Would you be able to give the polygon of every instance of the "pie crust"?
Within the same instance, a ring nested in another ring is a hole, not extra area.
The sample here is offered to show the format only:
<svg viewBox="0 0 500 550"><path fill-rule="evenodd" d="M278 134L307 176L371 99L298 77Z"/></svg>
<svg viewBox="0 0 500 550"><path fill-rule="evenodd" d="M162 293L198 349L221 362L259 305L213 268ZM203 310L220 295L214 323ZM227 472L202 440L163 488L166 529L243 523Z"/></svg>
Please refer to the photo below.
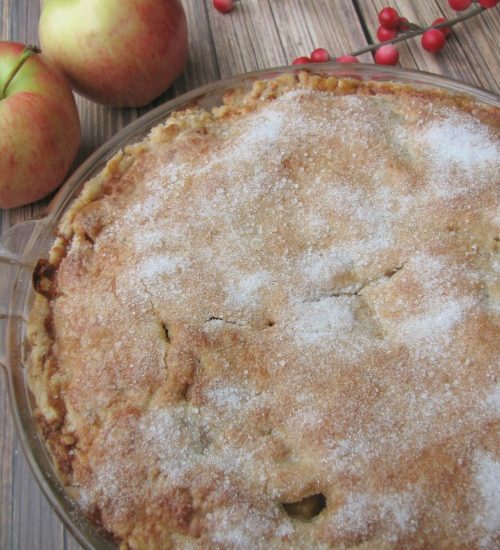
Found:
<svg viewBox="0 0 500 550"><path fill-rule="evenodd" d="M492 548L500 542L498 439L499 297L499 110L457 95L403 85L324 77L303 72L255 83L251 91L231 90L211 113L194 107L173 114L144 140L117 154L98 177L88 182L62 221L48 261L40 261L33 277L37 294L29 326L30 386L36 402L35 415L62 479L85 513L124 548L366 548Z"/></svg>

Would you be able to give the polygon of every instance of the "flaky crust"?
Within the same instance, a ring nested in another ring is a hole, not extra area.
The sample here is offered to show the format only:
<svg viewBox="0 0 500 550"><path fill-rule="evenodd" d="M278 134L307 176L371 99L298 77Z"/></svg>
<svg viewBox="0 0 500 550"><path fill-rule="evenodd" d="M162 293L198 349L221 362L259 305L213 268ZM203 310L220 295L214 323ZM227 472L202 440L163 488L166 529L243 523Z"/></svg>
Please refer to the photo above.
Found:
<svg viewBox="0 0 500 550"><path fill-rule="evenodd" d="M120 152L97 178L89 182L65 216L48 262L40 263L34 277L37 295L29 326L30 384L37 404L35 414L61 476L85 512L126 548L458 548L491 547L498 543L498 392L496 385L499 352L498 213L499 111L462 97L399 85L322 77L302 72L226 93L225 104L209 113L195 108L175 113L143 141ZM312 518L288 505L310 497L317 503Z"/></svg>

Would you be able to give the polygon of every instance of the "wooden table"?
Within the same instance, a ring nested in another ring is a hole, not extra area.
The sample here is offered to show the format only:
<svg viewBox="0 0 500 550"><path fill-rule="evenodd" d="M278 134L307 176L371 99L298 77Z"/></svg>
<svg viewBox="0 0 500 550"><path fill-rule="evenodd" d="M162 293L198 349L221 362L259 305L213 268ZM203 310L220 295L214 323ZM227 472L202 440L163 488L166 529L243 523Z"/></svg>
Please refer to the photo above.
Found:
<svg viewBox="0 0 500 550"><path fill-rule="evenodd" d="M285 0L241 0L237 8L229 15L221 15L213 9L210 0L184 0L190 31L190 52L186 70L173 87L153 104L157 105L174 96L215 80L244 72L284 65L301 55L308 55L313 48L321 46L338 55L350 52L376 40L377 11L385 5L392 5L412 22L426 24L441 16L451 17L453 12L448 8L446 0ZM43 497L28 467L16 438L10 414L4 377L0 375L0 549L45 549L80 548L64 528ZM446 48L438 56L431 55L421 49L417 38L399 46L401 67L419 69L452 77L498 92L500 80L498 41L500 34L500 10L496 8L458 25ZM151 108L121 110L102 107L77 97L83 132L82 146L75 166L120 129ZM37 26L40 8L39 3L32 0L0 0L0 19L1 39L37 44ZM40 217L48 199L26 207L0 212L0 225L2 233L21 220ZM371 62L371 54L365 54L360 60Z"/></svg>

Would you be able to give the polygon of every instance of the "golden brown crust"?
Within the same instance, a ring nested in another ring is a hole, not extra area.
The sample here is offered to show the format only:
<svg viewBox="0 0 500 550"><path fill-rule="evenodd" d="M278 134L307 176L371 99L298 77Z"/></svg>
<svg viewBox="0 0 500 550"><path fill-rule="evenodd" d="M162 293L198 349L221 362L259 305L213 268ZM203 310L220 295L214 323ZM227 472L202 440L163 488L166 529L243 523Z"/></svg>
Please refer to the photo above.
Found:
<svg viewBox="0 0 500 550"><path fill-rule="evenodd" d="M225 104L209 113L193 108L174 114L143 141L118 154L98 177L88 183L63 220L47 266L41 264L35 278L38 290L28 335L31 351L30 385L36 399L39 423L64 480L77 492L81 506L128 548L303 548L483 547L495 544L499 526L491 484L498 478L497 395L495 386L499 352L498 289L498 154L499 110L477 104L467 98L400 85L321 77L302 72L226 93Z"/></svg>

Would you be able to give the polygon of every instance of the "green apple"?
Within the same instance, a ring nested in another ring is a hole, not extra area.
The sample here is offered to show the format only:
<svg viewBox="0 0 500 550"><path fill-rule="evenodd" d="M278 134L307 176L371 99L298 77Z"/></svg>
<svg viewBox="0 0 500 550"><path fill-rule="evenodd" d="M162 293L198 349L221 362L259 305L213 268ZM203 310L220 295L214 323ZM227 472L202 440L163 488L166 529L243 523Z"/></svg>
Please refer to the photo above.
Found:
<svg viewBox="0 0 500 550"><path fill-rule="evenodd" d="M43 52L50 57L68 78L74 89L95 101L114 106L145 106L166 90L183 69L186 61L188 41L186 17L180 0L44 0L39 25L39 35Z"/></svg>
<svg viewBox="0 0 500 550"><path fill-rule="evenodd" d="M26 204L40 199L56 188L63 180L78 151L80 140L80 123L74 97L69 84L52 62L31 48L15 42L0 42L0 208L9 208Z"/></svg>

